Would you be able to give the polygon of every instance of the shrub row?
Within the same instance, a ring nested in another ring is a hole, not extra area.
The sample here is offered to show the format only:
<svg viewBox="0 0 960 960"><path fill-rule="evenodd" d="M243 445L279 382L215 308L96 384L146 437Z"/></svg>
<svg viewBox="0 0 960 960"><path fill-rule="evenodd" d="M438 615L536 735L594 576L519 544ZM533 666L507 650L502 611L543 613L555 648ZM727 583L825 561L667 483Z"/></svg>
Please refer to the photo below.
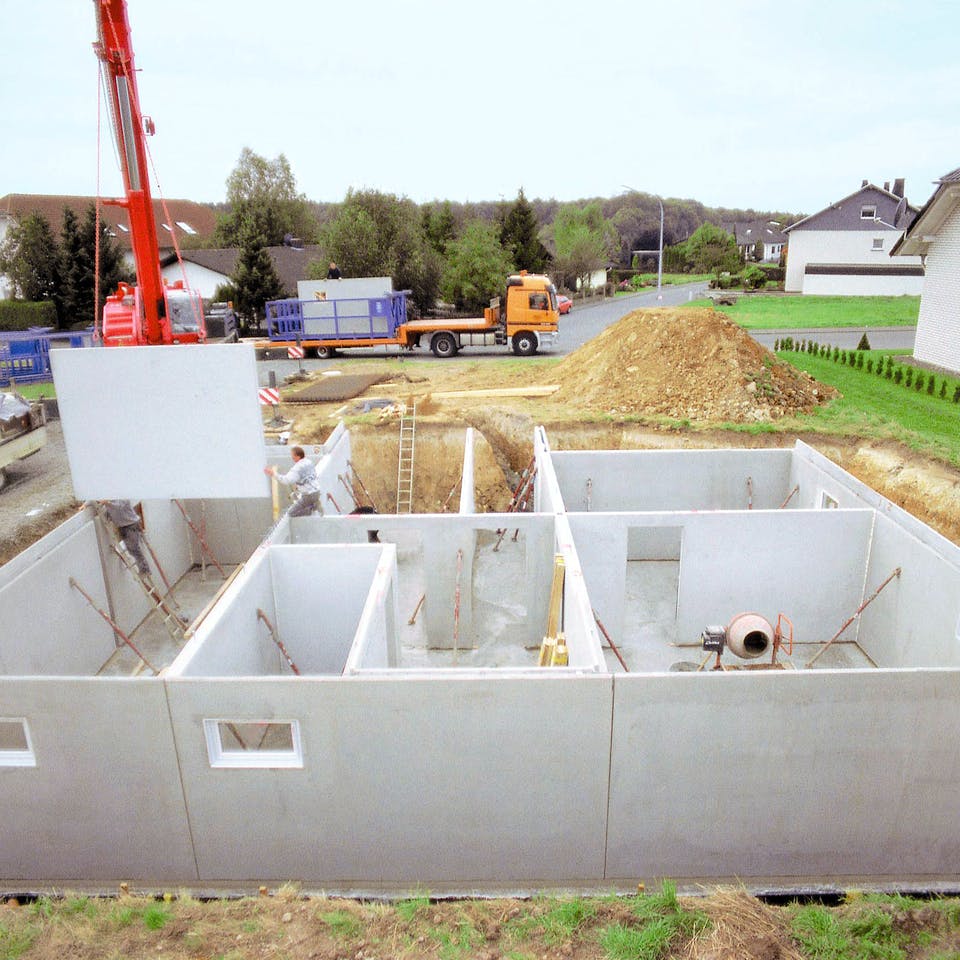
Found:
<svg viewBox="0 0 960 960"><path fill-rule="evenodd" d="M895 363L892 356L877 357L875 364L872 357L865 358L864 351L870 349L865 333L855 350L844 350L828 344L821 344L814 340L795 340L791 337L775 340L774 351L788 351L812 354L891 381L896 385L941 398L960 404L960 382L954 385L952 392L948 389L949 379L941 377L938 388L936 375L931 372L927 374L910 366L905 366Z"/></svg>
<svg viewBox="0 0 960 960"><path fill-rule="evenodd" d="M57 317L55 305L52 301L33 302L2 299L0 303L0 331L15 331L26 330L32 327L57 327Z"/></svg>

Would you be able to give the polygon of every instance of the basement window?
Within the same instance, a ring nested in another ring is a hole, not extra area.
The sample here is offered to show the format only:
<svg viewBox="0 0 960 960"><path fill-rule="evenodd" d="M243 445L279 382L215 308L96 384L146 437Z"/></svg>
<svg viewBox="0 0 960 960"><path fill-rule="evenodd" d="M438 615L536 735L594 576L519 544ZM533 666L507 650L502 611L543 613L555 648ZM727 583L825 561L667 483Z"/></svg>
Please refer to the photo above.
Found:
<svg viewBox="0 0 960 960"><path fill-rule="evenodd" d="M839 505L838 501L832 496L825 491L821 491L820 502L820 509L837 509Z"/></svg>
<svg viewBox="0 0 960 960"><path fill-rule="evenodd" d="M0 766L19 767L36 767L36 759L33 751L26 720L22 718L0 718Z"/></svg>
<svg viewBox="0 0 960 960"><path fill-rule="evenodd" d="M204 719L203 724L210 766L216 768L303 768L303 758L298 721Z"/></svg>

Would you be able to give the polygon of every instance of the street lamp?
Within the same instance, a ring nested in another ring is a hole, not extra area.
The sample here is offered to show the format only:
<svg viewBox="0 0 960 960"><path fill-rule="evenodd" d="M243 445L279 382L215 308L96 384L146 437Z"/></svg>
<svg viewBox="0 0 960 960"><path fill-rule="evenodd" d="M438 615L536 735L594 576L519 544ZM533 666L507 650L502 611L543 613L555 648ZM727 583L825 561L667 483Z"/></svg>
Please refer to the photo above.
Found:
<svg viewBox="0 0 960 960"><path fill-rule="evenodd" d="M658 301L662 300L662 277L663 243L664 219L664 209L662 201L659 196L654 195L657 200L660 211L660 222L658 256L658 264L657 297ZM626 189L634 192L641 193L637 189L626 185L621 185ZM633 253L648 253L652 251L633 251Z"/></svg>

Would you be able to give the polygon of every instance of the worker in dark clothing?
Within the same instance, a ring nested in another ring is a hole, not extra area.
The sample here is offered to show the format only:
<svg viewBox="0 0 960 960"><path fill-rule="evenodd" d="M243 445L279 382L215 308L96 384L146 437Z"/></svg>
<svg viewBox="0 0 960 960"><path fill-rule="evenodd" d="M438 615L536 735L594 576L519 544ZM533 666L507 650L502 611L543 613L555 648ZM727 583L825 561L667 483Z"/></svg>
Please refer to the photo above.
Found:
<svg viewBox="0 0 960 960"><path fill-rule="evenodd" d="M150 568L143 550L143 539L141 523L141 518L129 500L109 500L102 501L107 515L110 520L117 528L122 542L136 563L139 573L143 576L150 576Z"/></svg>
<svg viewBox="0 0 960 960"><path fill-rule="evenodd" d="M341 279L342 275L340 270L335 262L331 260L327 274L327 279Z"/></svg>

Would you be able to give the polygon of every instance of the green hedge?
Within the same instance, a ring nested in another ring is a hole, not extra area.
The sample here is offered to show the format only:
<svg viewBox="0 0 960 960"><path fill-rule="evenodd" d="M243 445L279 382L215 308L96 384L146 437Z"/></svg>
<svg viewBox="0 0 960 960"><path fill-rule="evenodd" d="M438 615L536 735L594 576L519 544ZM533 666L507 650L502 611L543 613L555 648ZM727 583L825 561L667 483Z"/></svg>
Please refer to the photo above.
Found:
<svg viewBox="0 0 960 960"><path fill-rule="evenodd" d="M31 327L57 327L57 318L55 306L52 301L31 302L15 300L0 300L0 331L10 331L25 330Z"/></svg>

